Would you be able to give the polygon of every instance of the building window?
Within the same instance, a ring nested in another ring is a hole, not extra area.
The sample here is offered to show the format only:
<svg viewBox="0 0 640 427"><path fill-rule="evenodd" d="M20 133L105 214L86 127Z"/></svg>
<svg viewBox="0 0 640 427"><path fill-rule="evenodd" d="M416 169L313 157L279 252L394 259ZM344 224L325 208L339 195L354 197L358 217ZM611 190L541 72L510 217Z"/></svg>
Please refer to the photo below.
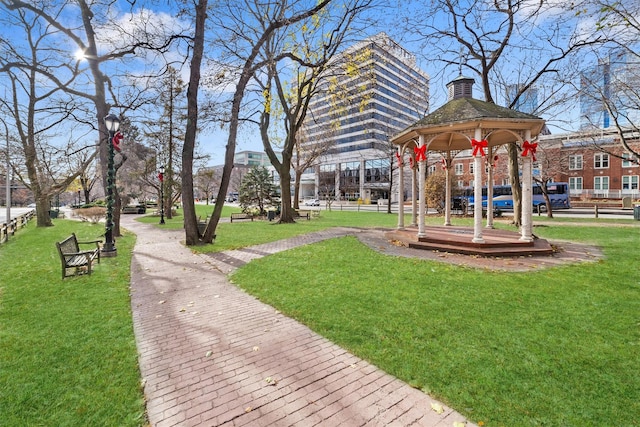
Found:
<svg viewBox="0 0 640 427"><path fill-rule="evenodd" d="M570 155L569 158L569 169L572 170L582 170L583 168L583 157L580 153L580 155Z"/></svg>
<svg viewBox="0 0 640 427"><path fill-rule="evenodd" d="M465 184L463 180L458 180L457 182L457 186L461 188L465 186Z"/></svg>
<svg viewBox="0 0 640 427"><path fill-rule="evenodd" d="M623 153L622 158L623 158L622 163L622 167L637 167L638 165L636 162L632 161L633 157L630 153Z"/></svg>
<svg viewBox="0 0 640 427"><path fill-rule="evenodd" d="M369 160L365 161L365 182L372 183L389 182L389 172L390 164L389 159L377 159L375 160Z"/></svg>
<svg viewBox="0 0 640 427"><path fill-rule="evenodd" d="M609 154L599 153L594 155L594 168L597 169L602 169L609 168Z"/></svg>
<svg viewBox="0 0 640 427"><path fill-rule="evenodd" d="M638 190L639 176L637 175L630 175L626 176L622 176L622 190Z"/></svg>
<svg viewBox="0 0 640 427"><path fill-rule="evenodd" d="M430 165L428 169L428 174L431 175L435 173L436 171L436 166L434 165Z"/></svg>
<svg viewBox="0 0 640 427"><path fill-rule="evenodd" d="M454 167L455 173L455 175L463 175L464 171L464 165L461 163L456 163Z"/></svg>
<svg viewBox="0 0 640 427"><path fill-rule="evenodd" d="M469 163L469 173L473 175L474 173L474 162L470 162L472 163Z"/></svg>
<svg viewBox="0 0 640 427"><path fill-rule="evenodd" d="M609 177L607 176L596 176L598 177L594 177L594 190L599 191L605 191L609 190Z"/></svg>
<svg viewBox="0 0 640 427"><path fill-rule="evenodd" d="M582 177L570 177L569 180L569 187L570 191L580 191L584 188L583 187Z"/></svg>

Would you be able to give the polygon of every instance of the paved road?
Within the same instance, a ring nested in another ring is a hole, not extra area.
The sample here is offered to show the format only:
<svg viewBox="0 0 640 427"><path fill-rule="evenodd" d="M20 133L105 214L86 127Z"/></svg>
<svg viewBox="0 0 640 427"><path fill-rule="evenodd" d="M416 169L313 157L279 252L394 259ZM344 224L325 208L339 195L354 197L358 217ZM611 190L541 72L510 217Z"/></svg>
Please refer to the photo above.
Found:
<svg viewBox="0 0 640 427"><path fill-rule="evenodd" d="M15 218L34 209L34 208L12 207L10 213L12 218ZM4 223L6 220L6 207L4 206L0 206L0 223Z"/></svg>

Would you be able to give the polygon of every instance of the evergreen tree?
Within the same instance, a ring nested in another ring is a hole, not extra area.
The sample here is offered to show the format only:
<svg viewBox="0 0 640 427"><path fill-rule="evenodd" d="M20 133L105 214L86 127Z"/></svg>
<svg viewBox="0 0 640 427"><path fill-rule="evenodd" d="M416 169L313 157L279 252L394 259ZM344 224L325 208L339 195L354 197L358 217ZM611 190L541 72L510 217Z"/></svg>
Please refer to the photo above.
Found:
<svg viewBox="0 0 640 427"><path fill-rule="evenodd" d="M239 191L239 202L243 212L247 212L255 208L259 210L260 215L265 215L265 207L278 205L279 202L278 197L277 188L273 183L272 177L265 167L258 166L251 169L243 178Z"/></svg>

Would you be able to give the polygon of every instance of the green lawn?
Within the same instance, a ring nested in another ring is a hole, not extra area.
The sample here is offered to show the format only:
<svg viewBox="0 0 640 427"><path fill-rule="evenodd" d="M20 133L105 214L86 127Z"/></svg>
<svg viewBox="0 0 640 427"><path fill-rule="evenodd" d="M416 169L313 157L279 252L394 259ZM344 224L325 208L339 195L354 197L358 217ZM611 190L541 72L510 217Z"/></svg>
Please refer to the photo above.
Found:
<svg viewBox="0 0 640 427"><path fill-rule="evenodd" d="M394 375L446 402L473 420L488 426L567 426L640 425L640 269L637 262L640 233L638 228L571 226L547 222L546 227L536 227L535 232L543 237L596 243L603 248L607 259L596 263L580 264L525 273L499 273L459 267L430 261L389 257L376 253L352 237L331 240L256 260L237 271L231 278L239 286L285 313L308 325L317 332Z"/></svg>
<svg viewBox="0 0 640 427"><path fill-rule="evenodd" d="M0 394L0 426L139 426L144 424L144 406L133 331L129 297L130 255L135 239L131 234L117 240L118 255L114 258L103 258L100 265L96 265L92 275L61 279L61 267L55 244L75 231L80 240L96 239L104 232L104 226L65 220L54 220L55 227L37 228L33 219L27 228L21 230L6 244L0 245Z"/></svg>
<svg viewBox="0 0 640 427"><path fill-rule="evenodd" d="M541 237L598 244L606 254L605 260L524 273L497 273L428 261L390 257L378 254L351 237L330 240L253 261L232 275L233 282L382 369L439 398L474 420L489 426L567 426L640 425L640 269L637 262L640 231L635 222L624 221L636 227L618 227L609 222L570 224L540 218L543 225L533 229ZM118 257L104 259L91 276L60 279L60 265L54 243L75 231L81 239L94 239L104 232L103 226L56 219L52 228L36 228L33 222L0 248L0 414L0 426L44 425L87 426L91 425L144 426L144 410L128 294L130 258L135 236L127 235L118 239ZM216 244L197 248L202 251L222 250L271 241L334 226L394 227L398 217L381 213L323 211L320 217L290 225L275 225L265 221L220 223ZM180 214L161 227L182 227ZM455 225L470 225L472 220L454 218ZM430 224L442 224L442 218L428 218ZM504 219L496 226L513 229ZM158 217L147 216L145 222L158 222Z"/></svg>

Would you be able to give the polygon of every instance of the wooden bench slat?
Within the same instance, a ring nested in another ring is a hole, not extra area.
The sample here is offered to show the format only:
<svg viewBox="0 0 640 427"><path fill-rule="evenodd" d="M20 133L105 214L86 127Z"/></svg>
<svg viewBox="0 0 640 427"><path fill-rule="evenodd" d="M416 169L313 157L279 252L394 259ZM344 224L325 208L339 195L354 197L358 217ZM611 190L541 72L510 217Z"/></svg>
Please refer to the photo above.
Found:
<svg viewBox="0 0 640 427"><path fill-rule="evenodd" d="M74 232L72 235L60 242L56 242L56 246L62 263L62 278L67 277L66 270L73 267L75 275L82 274L80 268L86 266L87 274L91 274L92 266L92 262L97 259L98 263L100 263L100 246L101 240L84 241L79 242ZM95 249L81 251L78 246L82 244L90 244L95 245Z"/></svg>

